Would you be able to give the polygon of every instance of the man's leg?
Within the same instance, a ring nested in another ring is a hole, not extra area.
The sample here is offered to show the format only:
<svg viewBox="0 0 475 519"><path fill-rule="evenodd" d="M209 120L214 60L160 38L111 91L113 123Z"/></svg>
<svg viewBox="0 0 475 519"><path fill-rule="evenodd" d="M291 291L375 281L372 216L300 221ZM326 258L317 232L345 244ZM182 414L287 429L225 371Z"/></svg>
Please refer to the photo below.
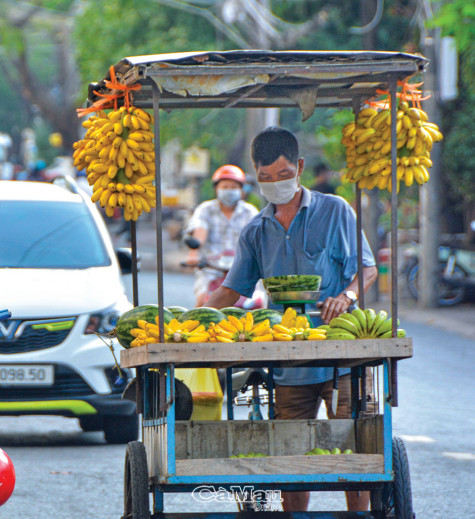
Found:
<svg viewBox="0 0 475 519"><path fill-rule="evenodd" d="M275 385L275 419L314 419L317 414L319 388L323 384L312 384L314 385L291 386ZM282 492L283 504L284 511L306 511L308 506L310 492Z"/></svg>
<svg viewBox="0 0 475 519"><path fill-rule="evenodd" d="M327 414L329 419L340 419L351 418L351 375L350 374L339 377L339 382L338 405L336 415L332 412L331 406L331 402L333 386L333 381L326 382L322 392L322 396L326 403L327 409ZM369 507L370 495L369 491L348 491L346 494L347 506L349 511L367 511Z"/></svg>

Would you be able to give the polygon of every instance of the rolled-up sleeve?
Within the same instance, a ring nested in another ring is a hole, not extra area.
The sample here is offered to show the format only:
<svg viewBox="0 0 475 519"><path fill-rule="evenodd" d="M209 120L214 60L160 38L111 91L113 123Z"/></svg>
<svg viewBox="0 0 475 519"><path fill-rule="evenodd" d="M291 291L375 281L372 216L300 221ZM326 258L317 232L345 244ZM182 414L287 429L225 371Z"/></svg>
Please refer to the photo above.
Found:
<svg viewBox="0 0 475 519"><path fill-rule="evenodd" d="M205 229L209 231L209 208L206 202L197 206L192 215L189 221L187 228L187 232L190 233L196 229L201 228Z"/></svg>
<svg viewBox="0 0 475 519"><path fill-rule="evenodd" d="M251 298L254 291L256 283L260 280L260 275L255 255L255 246L250 238L250 233L245 231L248 229L246 227L240 235L236 250L236 254L231 268L226 277L222 285L233 290L246 297Z"/></svg>

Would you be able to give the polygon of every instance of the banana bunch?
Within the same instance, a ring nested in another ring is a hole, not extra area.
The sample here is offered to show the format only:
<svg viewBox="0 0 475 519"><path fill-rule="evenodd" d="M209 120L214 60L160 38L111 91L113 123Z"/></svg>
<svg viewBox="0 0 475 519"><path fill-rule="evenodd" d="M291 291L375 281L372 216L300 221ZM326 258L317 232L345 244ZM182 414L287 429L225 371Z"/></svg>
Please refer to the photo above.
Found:
<svg viewBox="0 0 475 519"><path fill-rule="evenodd" d="M306 327L308 328L288 327L284 326L281 324L275 324L272 328L274 340L279 341L308 340L324 340L326 337L326 330L318 328L314 328Z"/></svg>
<svg viewBox="0 0 475 519"><path fill-rule="evenodd" d="M188 320L182 323L176 319L172 319L168 324L164 323L164 336L165 342L180 342L197 343L208 342L209 338L209 334L205 329L204 325L200 325L199 321L195 320ZM131 329L130 334L135 338L131 343L131 347L141 346L146 344L159 342L159 337L158 320L156 317L156 324L142 320L138 320L137 325L140 327Z"/></svg>
<svg viewBox="0 0 475 519"><path fill-rule="evenodd" d="M321 327L327 330L326 338L330 340L341 340L371 338L392 338L392 318L388 319L388 315L386 311L382 310L377 313L372 309L356 309L349 313L344 313L330 321L329 325L324 325ZM404 337L407 333L402 329L397 329L397 337Z"/></svg>
<svg viewBox="0 0 475 519"><path fill-rule="evenodd" d="M377 187L381 190L386 189L391 190L391 113L389 109L385 109L378 112L371 107L361 110L356 121L348 124L343 129L343 136L341 142L346 146L347 173L344 178L351 182L357 183L360 188L372 189ZM420 185L430 180L428 170L432 165L430 158L430 152L434 143L442 140L443 136L436 124L429 122L426 112L418 108L410 107L406 101L402 101L399 105L396 116L397 152L397 186L399 191L400 182L404 180L405 186L411 186L415 180Z"/></svg>
<svg viewBox="0 0 475 519"><path fill-rule="evenodd" d="M247 312L244 316L239 319L231 314L217 324L210 326L209 330L212 340L209 342L224 342L228 343L249 341L256 342L267 342L273 340L273 334L271 329L269 320L267 319L261 323L255 324L252 312Z"/></svg>
<svg viewBox="0 0 475 519"><path fill-rule="evenodd" d="M74 164L78 170L86 169L88 183L93 187L92 202L98 202L110 218L114 214L116 207L123 208L125 220L137 220L143 211L148 212L156 205L156 194L153 184L155 177L155 157L152 126L153 122L152 117L143 110L132 106L107 113L100 111L82 124L87 130L83 139L75 142L73 156Z"/></svg>
<svg viewBox="0 0 475 519"><path fill-rule="evenodd" d="M292 327L305 329L310 328L310 324L306 315L299 315L295 309L289 306L285 311L283 315L282 320L280 324L285 327L290 328Z"/></svg>

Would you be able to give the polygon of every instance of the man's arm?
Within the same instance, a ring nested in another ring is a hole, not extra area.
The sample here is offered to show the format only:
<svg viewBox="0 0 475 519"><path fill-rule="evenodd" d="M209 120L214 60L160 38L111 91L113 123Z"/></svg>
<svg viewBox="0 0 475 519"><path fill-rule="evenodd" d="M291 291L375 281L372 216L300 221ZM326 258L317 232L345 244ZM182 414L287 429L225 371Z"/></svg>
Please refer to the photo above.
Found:
<svg viewBox="0 0 475 519"><path fill-rule="evenodd" d="M335 297L329 297L322 303L317 304L322 308L321 319L327 324L334 318L347 311L352 302L347 296L342 293ZM368 267L363 267L362 271L364 292L366 293L377 278L378 271L376 266L372 266ZM358 275L356 275L346 289L355 292L358 296Z"/></svg>
<svg viewBox="0 0 475 519"><path fill-rule="evenodd" d="M239 299L240 295L239 293L229 288L221 286L214 291L213 291L206 303L206 306L219 309L228 307L233 306L235 302Z"/></svg>

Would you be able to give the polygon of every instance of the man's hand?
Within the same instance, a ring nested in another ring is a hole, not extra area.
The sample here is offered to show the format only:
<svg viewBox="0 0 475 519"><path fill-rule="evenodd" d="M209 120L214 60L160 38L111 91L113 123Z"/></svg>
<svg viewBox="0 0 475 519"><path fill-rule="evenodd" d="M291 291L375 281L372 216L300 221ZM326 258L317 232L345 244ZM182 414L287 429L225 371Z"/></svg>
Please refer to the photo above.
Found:
<svg viewBox="0 0 475 519"><path fill-rule="evenodd" d="M347 311L351 304L351 300L343 294L341 294L336 297L329 297L323 302L316 303L318 304L316 305L322 309L321 318L326 325L334 318Z"/></svg>

